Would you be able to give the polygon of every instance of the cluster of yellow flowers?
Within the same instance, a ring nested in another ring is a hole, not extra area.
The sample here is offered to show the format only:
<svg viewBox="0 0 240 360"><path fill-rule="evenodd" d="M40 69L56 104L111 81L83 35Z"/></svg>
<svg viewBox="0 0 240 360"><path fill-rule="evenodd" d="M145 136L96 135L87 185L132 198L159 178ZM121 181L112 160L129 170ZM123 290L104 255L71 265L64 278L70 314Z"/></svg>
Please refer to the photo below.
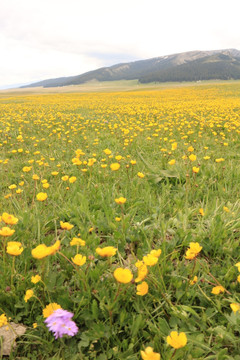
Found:
<svg viewBox="0 0 240 360"><path fill-rule="evenodd" d="M178 333L177 331L172 331L169 336L167 336L166 340L168 344L176 350L186 346L187 342L187 337L185 333L183 332ZM141 351L141 356L143 360L159 360L162 358L161 357L160 353L158 353L154 352L152 347L148 347L143 351Z"/></svg>

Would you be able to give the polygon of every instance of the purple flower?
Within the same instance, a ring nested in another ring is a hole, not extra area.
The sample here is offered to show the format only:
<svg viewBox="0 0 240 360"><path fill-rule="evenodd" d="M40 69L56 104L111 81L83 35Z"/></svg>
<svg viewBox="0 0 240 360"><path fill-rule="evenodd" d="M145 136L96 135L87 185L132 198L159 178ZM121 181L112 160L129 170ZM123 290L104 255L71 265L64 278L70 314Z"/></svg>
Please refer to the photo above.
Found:
<svg viewBox="0 0 240 360"><path fill-rule="evenodd" d="M56 309L45 321L45 322L50 331L54 333L55 339L60 338L64 335L74 336L78 331L78 327L77 327L75 322L70 319L73 317L73 314L65 310L61 309Z"/></svg>

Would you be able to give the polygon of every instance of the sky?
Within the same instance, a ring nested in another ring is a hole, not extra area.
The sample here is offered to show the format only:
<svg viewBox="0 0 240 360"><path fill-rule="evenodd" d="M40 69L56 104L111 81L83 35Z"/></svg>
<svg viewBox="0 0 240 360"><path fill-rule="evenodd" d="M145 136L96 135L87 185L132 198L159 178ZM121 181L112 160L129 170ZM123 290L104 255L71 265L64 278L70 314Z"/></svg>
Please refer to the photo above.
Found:
<svg viewBox="0 0 240 360"><path fill-rule="evenodd" d="M0 0L0 89L57 77L77 75L105 66L109 66L119 63L145 59L193 50L214 50L232 48L240 49L240 27L239 22L240 0L111 0Z"/></svg>

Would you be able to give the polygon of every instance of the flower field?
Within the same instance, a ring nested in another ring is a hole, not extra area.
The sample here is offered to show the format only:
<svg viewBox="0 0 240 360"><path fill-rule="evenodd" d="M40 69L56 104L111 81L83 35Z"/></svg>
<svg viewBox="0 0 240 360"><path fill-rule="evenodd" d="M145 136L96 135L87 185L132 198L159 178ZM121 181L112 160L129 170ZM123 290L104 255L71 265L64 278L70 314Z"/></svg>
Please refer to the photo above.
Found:
<svg viewBox="0 0 240 360"><path fill-rule="evenodd" d="M13 323L26 326L26 333L17 339L8 359L83 359L112 360L225 359L240 360L240 255L240 82L160 89L118 92L67 93L0 96L0 327L10 331ZM5 355L2 349L0 359Z"/></svg>

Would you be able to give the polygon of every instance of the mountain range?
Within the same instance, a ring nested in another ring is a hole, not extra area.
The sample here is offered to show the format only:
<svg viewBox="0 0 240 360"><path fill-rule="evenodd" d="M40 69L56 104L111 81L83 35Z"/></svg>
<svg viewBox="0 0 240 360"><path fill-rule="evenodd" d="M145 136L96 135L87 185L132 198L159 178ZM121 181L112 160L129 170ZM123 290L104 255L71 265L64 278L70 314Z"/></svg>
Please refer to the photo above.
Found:
<svg viewBox="0 0 240 360"><path fill-rule="evenodd" d="M202 51L193 51L157 57L150 59L118 64L108 67L104 67L75 76L57 78L45 80L28 85L22 86L22 88L31 87L54 87L83 84L92 81L100 81L133 80L137 79L140 83L159 82L173 82L209 80L218 79L222 80L235 79L240 79L240 51L235 49L226 49L224 50Z"/></svg>

